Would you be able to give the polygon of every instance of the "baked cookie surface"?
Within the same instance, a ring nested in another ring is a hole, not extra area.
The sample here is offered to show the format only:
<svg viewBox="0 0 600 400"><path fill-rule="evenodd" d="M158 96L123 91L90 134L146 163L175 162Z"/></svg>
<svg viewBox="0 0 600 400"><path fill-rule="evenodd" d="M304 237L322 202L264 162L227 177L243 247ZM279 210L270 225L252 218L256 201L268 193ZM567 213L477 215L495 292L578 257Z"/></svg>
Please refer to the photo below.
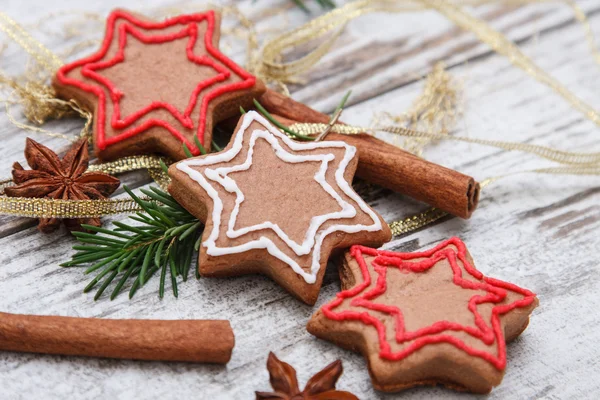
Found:
<svg viewBox="0 0 600 400"><path fill-rule="evenodd" d="M263 84L219 51L220 17L215 11L172 17L158 22L121 10L115 10L108 16L104 40L100 49L94 54L65 65L58 70L52 82L58 96L68 100L73 99L94 115L93 131L95 153L100 159L109 160L130 155L157 153L176 159L184 159L183 142L196 155L200 154L194 140L195 135L206 148L210 148L214 124L239 112L239 106L246 107L252 104L252 99L266 91Z"/></svg>
<svg viewBox="0 0 600 400"><path fill-rule="evenodd" d="M229 144L223 151L178 162L168 169L172 180L169 191L175 199L205 224L199 259L199 271L204 276L228 276L255 273L266 274L306 303L313 304L317 299L327 262L332 252L358 243L378 246L390 239L391 235L388 225L352 190L351 183L358 162L355 148L342 142L296 142L281 133L256 112L250 111L242 117Z"/></svg>
<svg viewBox="0 0 600 400"><path fill-rule="evenodd" d="M463 242L455 237L426 252L398 253L355 246L346 254L340 273L343 291L331 302L322 307L309 322L307 328L313 335L363 354L366 359L374 387L379 390L394 392L415 386L441 384L453 389L478 393L487 393L502 380L506 364L506 343L517 337L528 325L530 313L539 303L534 293L512 284L485 276L473 266L473 262Z"/></svg>

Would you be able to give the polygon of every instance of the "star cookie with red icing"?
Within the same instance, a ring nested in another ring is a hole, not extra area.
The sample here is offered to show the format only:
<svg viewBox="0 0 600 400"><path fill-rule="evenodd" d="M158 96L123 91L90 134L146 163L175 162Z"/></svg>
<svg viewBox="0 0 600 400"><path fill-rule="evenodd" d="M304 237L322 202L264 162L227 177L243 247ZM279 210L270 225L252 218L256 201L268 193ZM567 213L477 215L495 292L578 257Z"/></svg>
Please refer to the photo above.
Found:
<svg viewBox="0 0 600 400"><path fill-rule="evenodd" d="M169 174L173 180L168 190L177 201L191 213L205 223L199 257L199 272L204 276L228 276L257 273L269 276L290 292L308 304L314 304L318 296L326 266L332 252L347 248L354 244L380 245L389 240L391 235L388 225L353 190L351 184L358 160L356 148L343 142L330 141L318 142L297 142L284 135L256 112L250 111L242 117L229 144L223 151L178 162L170 167Z"/></svg>
<svg viewBox="0 0 600 400"><path fill-rule="evenodd" d="M506 364L506 343L516 338L528 325L530 313L539 303L534 293L510 283L487 277L477 270L463 242L457 238L452 238L427 251L411 253L383 251L361 246L353 246L346 256L340 273L343 291L337 294L336 299L322 307L309 322L307 328L313 335L363 354L366 359L374 387L379 390L393 392L419 385L443 385L456 390L487 394L502 381Z"/></svg>
<svg viewBox="0 0 600 400"><path fill-rule="evenodd" d="M210 148L214 124L239 113L239 107L249 107L253 99L266 91L263 84L219 51L220 17L215 11L172 17L158 23L119 9L108 16L105 34L100 50L89 56L65 65L58 70L52 83L58 95L67 100L74 100L94 114L93 130L95 153L100 159L109 160L129 155L157 153L176 159L184 159L183 143L196 155L201 154L194 141L196 135L204 147Z"/></svg>

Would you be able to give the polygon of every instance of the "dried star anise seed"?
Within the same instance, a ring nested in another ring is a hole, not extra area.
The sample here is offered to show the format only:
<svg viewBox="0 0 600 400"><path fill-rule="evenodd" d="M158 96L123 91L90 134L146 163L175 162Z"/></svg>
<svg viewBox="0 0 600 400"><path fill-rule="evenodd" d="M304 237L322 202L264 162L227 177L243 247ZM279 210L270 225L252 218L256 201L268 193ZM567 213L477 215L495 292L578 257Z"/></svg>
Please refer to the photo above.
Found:
<svg viewBox="0 0 600 400"><path fill-rule="evenodd" d="M255 392L257 400L358 400L357 396L345 391L339 391L335 389L336 383L343 371L341 360L338 360L330 364L311 378L303 391L299 390L296 374L296 370L290 365L280 360L271 352L267 361L267 367L270 377L270 382L275 392Z"/></svg>
<svg viewBox="0 0 600 400"><path fill-rule="evenodd" d="M5 194L10 197L45 198L71 200L104 199L118 188L120 181L116 178L100 172L87 172L89 158L87 140L83 139L73 144L73 145L61 160L52 150L31 139L27 138L25 150L25 157L32 170L26 170L18 163L14 163L12 173L15 186L5 188ZM81 224L87 224L97 226L101 225L99 218L83 218L79 219L63 219L65 226L70 230L82 230ZM49 233L55 230L60 226L61 220L56 218L41 218L37 228L44 233Z"/></svg>

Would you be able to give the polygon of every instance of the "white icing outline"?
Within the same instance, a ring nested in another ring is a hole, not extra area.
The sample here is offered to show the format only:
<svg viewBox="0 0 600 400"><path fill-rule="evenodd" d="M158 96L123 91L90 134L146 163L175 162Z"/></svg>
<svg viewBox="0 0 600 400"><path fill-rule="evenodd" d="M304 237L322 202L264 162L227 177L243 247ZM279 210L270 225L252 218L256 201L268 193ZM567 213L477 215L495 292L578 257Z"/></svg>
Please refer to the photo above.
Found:
<svg viewBox="0 0 600 400"><path fill-rule="evenodd" d="M320 251L323 240L331 233L338 231L353 233L361 231L377 231L382 229L381 221L377 215L353 190L344 177L345 170L356 153L356 148L341 141L313 142L296 142L281 133L266 120L255 111L249 111L244 115L241 127L235 134L234 141L230 150L201 158L185 160L178 163L176 167L202 186L213 201L213 229L203 244L207 249L207 254L214 256L244 252L254 249L266 249L270 254L286 263L309 284L315 283L320 266ZM249 169L252 163L252 156L257 138L263 138L270 144L278 158L284 161L294 163L309 161L321 161L321 166L314 178L338 203L343 210L327 214L313 217L301 245L289 238L279 226L268 221L263 223L235 230L234 228L240 205L245 197L234 180L228 177L229 173ZM269 239L263 236L256 240L232 247L216 247L216 241L219 235L223 205L218 193L206 178L219 184L228 192L236 194L236 203L229 220L226 235L230 238L237 238L249 232L264 229L271 229L299 256L309 254L312 249L313 254L310 274L303 270L296 261L285 254ZM333 225L319 233L318 228L330 219L353 218L357 212L354 207L342 199L326 180L325 175L330 161L336 157L332 154L312 155L298 155L290 153L283 148L277 139L281 140L291 149L297 151L324 148L345 148L345 154L335 173L336 182L339 188L359 206L373 221L373 225ZM245 131L255 120L269 131L258 130L252 131L247 158L243 164L233 166L205 170L205 176L190 166L205 166L229 161L239 154L243 146Z"/></svg>

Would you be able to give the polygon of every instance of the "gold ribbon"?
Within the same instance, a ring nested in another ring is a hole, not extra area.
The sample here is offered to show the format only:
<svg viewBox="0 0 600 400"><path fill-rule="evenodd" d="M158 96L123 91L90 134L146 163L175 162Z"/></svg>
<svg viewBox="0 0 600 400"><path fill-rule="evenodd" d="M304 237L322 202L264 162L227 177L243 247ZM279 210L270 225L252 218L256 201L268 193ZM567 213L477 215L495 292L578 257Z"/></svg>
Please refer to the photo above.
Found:
<svg viewBox="0 0 600 400"><path fill-rule="evenodd" d="M89 165L88 171L101 172L113 175L116 174L142 169L162 169L161 164L162 159L168 166L169 162L163 158L157 156L143 155L141 156L136 156L124 157L115 161Z"/></svg>
<svg viewBox="0 0 600 400"><path fill-rule="evenodd" d="M393 236L397 236L407 234L413 232L441 219L450 215L449 213L435 208L431 208L425 211L398 221L391 222L389 225ZM558 174L581 175L600 175L600 166L594 167L565 167L543 168L524 171L518 171L511 173L486 179L480 183L481 190L490 184L503 178L515 175L529 173Z"/></svg>
<svg viewBox="0 0 600 400"><path fill-rule="evenodd" d="M394 237L410 233L429 225L430 224L449 215L447 212L435 208L431 208L426 211L401 220L391 222L389 225L391 232Z"/></svg>
<svg viewBox="0 0 600 400"><path fill-rule="evenodd" d="M13 198L2 196L0 200L0 214L25 217L42 218L77 218L98 217L123 213L131 213L144 210L132 199L81 200L60 200L17 197ZM169 184L169 177L162 169L160 164L161 158L156 156L133 156L124 158L111 162L90 165L87 171L93 171L116 174L142 169L146 169L155 180L164 188ZM0 193L4 194L4 188L12 185L12 180L0 181Z"/></svg>
<svg viewBox="0 0 600 400"><path fill-rule="evenodd" d="M452 21L457 25L472 32L478 36L481 41L489 45L493 50L509 59L511 63L521 69L541 83L551 88L553 91L561 96L590 120L600 127L600 114L591 106L574 94L559 82L537 65L528 57L511 41L482 20L475 17L467 13L461 9L445 1L437 0L422 0L424 3L429 5Z"/></svg>
<svg viewBox="0 0 600 400"><path fill-rule="evenodd" d="M591 175L600 176L600 153L591 153L569 152L538 145L452 136L422 132L399 126L388 126L372 128L339 124L330 127L331 132L348 135L381 131L391 133L402 136L424 138L436 140L451 140L495 147L508 151L519 151L530 154L561 164L563 166L520 171L489 178L480 183L481 189L494 182L503 178L518 174L529 173L583 175ZM447 212L434 208L421 213L389 224L394 236L406 234L421 228L449 215ZM311 123L295 123L288 128L304 135L314 135L319 133L329 126L328 124Z"/></svg>
<svg viewBox="0 0 600 400"><path fill-rule="evenodd" d="M551 167L522 171L518 171L486 179L480 183L481 189L494 182L503 178L519 174L529 173L583 175L591 175L600 176L600 153L591 153L569 152L538 145L452 136L422 132L399 126L389 126L370 128L340 124L336 124L330 127L332 132L349 135L368 132L382 131L402 136L432 139L437 140L453 140L500 148L506 151L519 151L534 155L564 165L559 167ZM447 212L435 208L431 208L425 211L401 220L394 221L389 224L393 237L413 232L449 215ZM297 123L290 126L289 129L304 135L313 135L318 134L328 127L328 124L310 123Z"/></svg>
<svg viewBox="0 0 600 400"><path fill-rule="evenodd" d="M64 134L50 131L34 126L18 122L11 113L11 106L15 104L21 104L26 118L36 124L41 125L50 119L59 119L70 116L78 116L86 120L79 137L88 137L93 115L83 108L75 101L67 101L57 98L54 90L44 81L34 77L37 71L31 71L24 84L17 79L10 78L0 73L0 84L8 86L13 90L8 99L4 99L6 113L11 123L20 128L71 141L78 139ZM53 75L58 68L63 65L62 60L40 42L35 39L22 27L15 21L0 11L0 30L23 48L48 74Z"/></svg>
<svg viewBox="0 0 600 400"><path fill-rule="evenodd" d="M0 29L4 32L34 58L39 65L43 66L46 71L52 73L52 74L63 65L63 61L51 51L39 42L36 40L15 21L4 13L0 11Z"/></svg>
<svg viewBox="0 0 600 400"><path fill-rule="evenodd" d="M161 164L161 160L168 166L171 162L170 160L156 156L142 155L144 156L133 156L121 158L115 161L98 164L89 165L88 171L95 171L102 172L113 175L131 171L144 169L148 172L150 176L161 188L166 189L171 180L163 170Z"/></svg>
<svg viewBox="0 0 600 400"><path fill-rule="evenodd" d="M133 156L129 157L124 157L117 160L101 164L93 164L89 166L88 171L97 171L112 175L120 174L124 172L128 172L143 169L147 170L150 176L162 189L166 190L171 180L162 168L161 163L160 165L161 159L167 166L172 162L168 159L155 156Z"/></svg>
<svg viewBox="0 0 600 400"><path fill-rule="evenodd" d="M543 146L524 143L520 143L473 138L438 134L418 131L399 126L367 127L354 126L341 124L336 124L331 127L331 132L348 135L364 133L372 133L379 131L396 134L402 136L431 139L436 140L447 140L458 141L494 147L509 151L519 151L535 155L542 158L547 159L560 164L575 165L582 167L600 167L600 152L586 153L564 151ZM329 125L317 123L297 123L290 126L289 129L304 135L314 135L323 131Z"/></svg>
<svg viewBox="0 0 600 400"><path fill-rule="evenodd" d="M344 134L354 134L379 130L407 136L422 137L439 140L455 140L497 147L510 151L516 150L535 155L565 165L560 167L543 168L525 171L519 171L487 179L481 182L482 189L489 184L507 176L524 173L569 174L584 175L600 175L600 153L582 153L562 151L547 147L528 144L494 141L426 133L395 126L372 128L336 124L331 127L333 132ZM0 197L0 213L17 216L41 218L72 218L95 217L141 211L140 207L131 199L86 200L62 200ZM91 165L88 170L115 174L142 169L155 172L158 180L162 180L161 186L167 187L169 179L162 169L160 164L161 158L154 156L135 156L123 158L113 162ZM447 212L433 208L424 212L389 224L394 236L412 232L448 215ZM305 123L292 125L290 129L308 135L315 135L322 132L326 124ZM11 184L10 180L0 182L0 190Z"/></svg>
<svg viewBox="0 0 600 400"><path fill-rule="evenodd" d="M123 213L131 213L139 211L143 211L141 207L131 199L82 200L60 200L48 199L22 198L18 197L14 198L2 197L0 200L0 214L25 217L38 218L92 218Z"/></svg>

